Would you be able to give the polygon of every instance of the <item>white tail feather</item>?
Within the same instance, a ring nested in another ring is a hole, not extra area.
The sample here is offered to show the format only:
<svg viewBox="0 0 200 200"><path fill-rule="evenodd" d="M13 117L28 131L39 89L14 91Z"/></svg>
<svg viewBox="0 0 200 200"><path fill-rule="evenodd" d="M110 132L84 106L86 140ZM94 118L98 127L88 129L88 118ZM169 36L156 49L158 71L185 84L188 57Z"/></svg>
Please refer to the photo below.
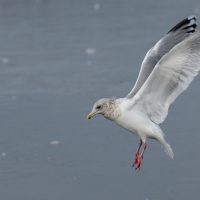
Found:
<svg viewBox="0 0 200 200"><path fill-rule="evenodd" d="M167 155L172 159L174 158L174 154L172 149L170 145L166 142L162 142L162 144L161 145Z"/></svg>
<svg viewBox="0 0 200 200"><path fill-rule="evenodd" d="M156 133L156 139L160 142L161 146L166 154L172 159L174 158L174 154L172 149L170 145L170 144L167 143L165 139L165 135L161 128L158 126L155 127L157 128L153 131Z"/></svg>

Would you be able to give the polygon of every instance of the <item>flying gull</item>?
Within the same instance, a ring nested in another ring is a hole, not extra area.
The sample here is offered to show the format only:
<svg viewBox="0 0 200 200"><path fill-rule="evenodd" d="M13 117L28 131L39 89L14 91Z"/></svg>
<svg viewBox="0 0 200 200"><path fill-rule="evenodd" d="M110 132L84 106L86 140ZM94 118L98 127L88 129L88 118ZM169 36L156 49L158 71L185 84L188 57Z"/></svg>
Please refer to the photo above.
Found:
<svg viewBox="0 0 200 200"><path fill-rule="evenodd" d="M113 121L122 127L129 130L131 133L135 133L140 139L139 146L136 152L133 162L134 169L140 169L142 162L144 153L147 147L147 138L154 139L160 143L166 154L171 158L175 157L172 149L165 139L164 134L159 125L164 121L168 114L168 110L170 106L181 93L187 88L198 73L200 69L200 31L196 31L196 16L190 16L180 22L176 25L148 51L142 63L139 75L133 88L129 94L126 97L117 99L112 99L104 98L97 101L94 105L90 114L86 117L90 119L97 114L101 114L106 118Z"/></svg>

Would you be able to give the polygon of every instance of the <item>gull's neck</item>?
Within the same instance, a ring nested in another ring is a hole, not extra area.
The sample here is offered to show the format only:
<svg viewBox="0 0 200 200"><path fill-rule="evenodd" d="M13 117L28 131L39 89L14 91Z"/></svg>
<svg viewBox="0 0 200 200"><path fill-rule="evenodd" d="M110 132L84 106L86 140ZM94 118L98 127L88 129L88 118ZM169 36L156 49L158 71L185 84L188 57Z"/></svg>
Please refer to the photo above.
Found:
<svg viewBox="0 0 200 200"><path fill-rule="evenodd" d="M113 121L117 119L121 114L120 108L120 104L125 100L122 98L118 98L120 99L110 99L106 112L104 113L104 117Z"/></svg>

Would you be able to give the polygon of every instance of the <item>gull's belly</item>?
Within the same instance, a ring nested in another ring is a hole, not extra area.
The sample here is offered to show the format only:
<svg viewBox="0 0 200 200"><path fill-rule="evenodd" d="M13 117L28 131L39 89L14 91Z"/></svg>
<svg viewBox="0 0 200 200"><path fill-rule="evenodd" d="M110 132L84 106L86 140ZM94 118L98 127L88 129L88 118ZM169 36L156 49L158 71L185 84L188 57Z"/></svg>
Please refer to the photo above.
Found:
<svg viewBox="0 0 200 200"><path fill-rule="evenodd" d="M151 134L153 126L152 122L144 115L140 112L134 112L134 113L129 111L128 113L128 111L123 113L122 114L116 121L117 124L126 129L127 129L133 133L137 134L138 135L145 134L146 136Z"/></svg>

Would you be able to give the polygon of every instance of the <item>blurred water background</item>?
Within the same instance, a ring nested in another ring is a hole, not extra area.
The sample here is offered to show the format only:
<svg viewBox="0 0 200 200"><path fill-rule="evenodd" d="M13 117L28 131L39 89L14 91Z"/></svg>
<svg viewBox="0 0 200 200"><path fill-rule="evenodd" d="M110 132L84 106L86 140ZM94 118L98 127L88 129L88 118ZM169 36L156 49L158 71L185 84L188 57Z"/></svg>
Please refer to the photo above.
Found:
<svg viewBox="0 0 200 200"><path fill-rule="evenodd" d="M88 122L86 116L95 101L102 97L123 97L130 91L137 77L142 59L149 48L178 21L192 14L199 16L200 2L196 0L157 1L153 0L83 0L0 0L0 199L5 200L95 200L117 200L126 199L151 200L198 199L200 192L200 177L199 172L200 164L199 153L200 129L199 124L200 80L198 76L188 90L171 107L169 116L162 127L175 152L175 159L171 160L165 155L159 145L153 141L149 141L149 146L147 150L141 171L136 171L131 167L133 156L138 144L138 138L104 119L100 117Z"/></svg>

